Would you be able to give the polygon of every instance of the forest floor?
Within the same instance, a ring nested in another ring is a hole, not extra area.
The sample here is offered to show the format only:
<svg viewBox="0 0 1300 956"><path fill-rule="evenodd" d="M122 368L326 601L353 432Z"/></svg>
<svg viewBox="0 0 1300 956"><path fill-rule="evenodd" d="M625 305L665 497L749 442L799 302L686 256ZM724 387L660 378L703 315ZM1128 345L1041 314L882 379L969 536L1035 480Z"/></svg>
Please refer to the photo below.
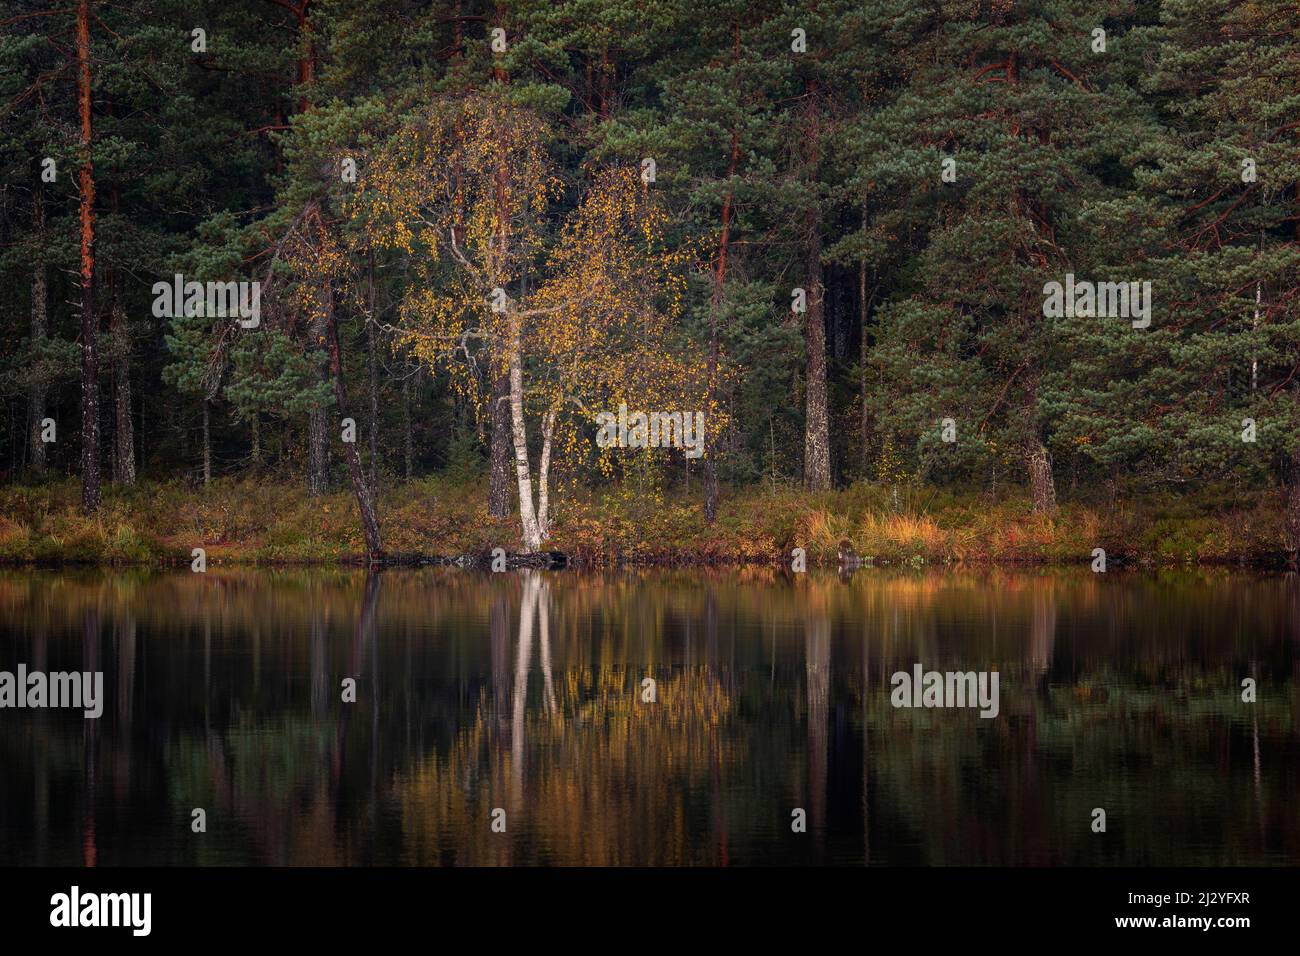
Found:
<svg viewBox="0 0 1300 956"><path fill-rule="evenodd" d="M809 495L795 487L763 486L724 490L716 523L704 523L698 486L653 495L629 487L553 492L554 526L545 547L582 564L788 562L792 548L805 548L809 564L834 564L839 542L846 538L858 554L879 564L919 566L946 563L1086 563L1102 547L1109 563L1147 565L1198 563L1282 564L1282 497L1281 492L1202 487L1195 496L1154 496L1088 503L1066 499L1055 519L1034 515L1018 489L1003 499L918 486L859 483L843 490ZM77 481L0 487L0 563L189 563L193 547L204 547L209 563L334 563L359 559L365 552L354 499L347 487L313 500L299 482L220 478L207 487L143 481L131 488L106 487L102 511L92 519L81 515ZM386 553L447 557L519 550L518 518L495 520L487 515L485 482L454 482L436 477L391 485L380 493L379 512Z"/></svg>

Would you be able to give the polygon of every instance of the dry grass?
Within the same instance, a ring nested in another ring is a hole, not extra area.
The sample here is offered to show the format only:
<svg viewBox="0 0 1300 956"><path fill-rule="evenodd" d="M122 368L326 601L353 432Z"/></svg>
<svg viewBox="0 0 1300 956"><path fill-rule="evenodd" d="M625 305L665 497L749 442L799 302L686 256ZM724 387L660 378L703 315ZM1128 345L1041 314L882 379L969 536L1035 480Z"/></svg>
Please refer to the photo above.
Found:
<svg viewBox="0 0 1300 956"><path fill-rule="evenodd" d="M859 531L864 539L863 548L873 552L877 550L908 552L930 559L935 559L945 556L964 557L962 550L954 547L958 534L954 531L944 531L931 516L910 514L869 514L860 522Z"/></svg>
<svg viewBox="0 0 1300 956"><path fill-rule="evenodd" d="M1106 507L1067 503L1054 518L1033 514L1022 497L989 503L983 496L861 484L838 491L809 495L798 488L765 486L724 494L716 523L705 524L697 489L647 498L617 489L567 491L553 498L558 516L546 547L590 561L788 561L791 548L804 547L813 562L833 562L841 540L847 539L858 554L881 562L918 564L954 561L1033 562L1086 562L1098 546L1111 557L1165 564L1192 561L1275 560L1280 553L1282 501L1275 491L1227 500L1223 494L1206 492L1200 500L1151 498ZM347 489L312 499L301 484L222 479L203 489L179 483L144 483L132 489L106 489L103 508L93 519L81 515L76 481L0 488L0 561L188 562L192 547L203 546L212 561L338 561L364 551L354 499ZM428 478L383 490L379 508L385 547L390 553L479 554L498 546L513 550L520 545L516 518L494 519L487 514L485 484Z"/></svg>

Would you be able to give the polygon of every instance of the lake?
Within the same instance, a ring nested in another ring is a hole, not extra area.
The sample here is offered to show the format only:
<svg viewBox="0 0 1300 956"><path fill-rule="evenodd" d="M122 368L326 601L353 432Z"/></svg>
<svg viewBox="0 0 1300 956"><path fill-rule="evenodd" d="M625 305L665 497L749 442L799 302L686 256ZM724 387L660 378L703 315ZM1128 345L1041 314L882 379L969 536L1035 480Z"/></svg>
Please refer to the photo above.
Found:
<svg viewBox="0 0 1300 956"><path fill-rule="evenodd" d="M1300 585L1295 576L1199 570L1154 573L1021 570L808 572L635 570L483 573L436 568L378 573L326 570L0 570L0 670L103 671L103 716L87 721L78 710L0 709L0 864L39 865L1058 865L1294 864L1300 857ZM923 670L997 673L998 716L985 719L976 708L895 708L892 675ZM1243 702L1243 679L1255 680L1255 702Z"/></svg>

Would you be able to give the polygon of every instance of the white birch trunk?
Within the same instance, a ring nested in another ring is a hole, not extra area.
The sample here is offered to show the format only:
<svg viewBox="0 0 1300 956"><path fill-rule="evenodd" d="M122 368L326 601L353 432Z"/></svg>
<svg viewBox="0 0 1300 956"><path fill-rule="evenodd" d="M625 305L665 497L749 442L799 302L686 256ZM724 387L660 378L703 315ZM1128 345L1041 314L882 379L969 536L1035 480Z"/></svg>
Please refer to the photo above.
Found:
<svg viewBox="0 0 1300 956"><path fill-rule="evenodd" d="M512 314L510 320L509 365L510 389L510 405L512 421L512 436L515 453L523 542L528 552L535 553L541 549L542 535L534 508L523 403L522 362L522 318Z"/></svg>
<svg viewBox="0 0 1300 956"><path fill-rule="evenodd" d="M549 537L550 518L549 507L549 473L553 432L557 409L553 406L545 415L542 428L543 442L539 466L537 523L541 540Z"/></svg>

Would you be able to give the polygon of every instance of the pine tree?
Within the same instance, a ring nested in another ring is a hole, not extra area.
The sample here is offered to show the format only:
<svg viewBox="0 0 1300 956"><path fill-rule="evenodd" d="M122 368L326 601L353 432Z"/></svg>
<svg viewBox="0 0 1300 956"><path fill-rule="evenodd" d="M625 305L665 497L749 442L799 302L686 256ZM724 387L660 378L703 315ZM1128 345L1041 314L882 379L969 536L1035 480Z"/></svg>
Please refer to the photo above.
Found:
<svg viewBox="0 0 1300 956"><path fill-rule="evenodd" d="M896 198L913 230L916 254L904 273L904 285L881 312L882 341L875 353L892 390L878 396L877 411L902 447L915 446L922 470L937 475L1018 463L1028 475L1034 511L1051 515L1057 506L1050 448L1057 438L1058 408L1047 386L1062 361L1058 326L1044 316L1044 287L1089 260L1089 237L1080 226L1091 207L1117 194L1110 170L1145 127L1131 88L1110 79L1116 67L1109 53L1094 52L1095 35L1111 7L1046 2L1026 8L1007 6L973 16L958 4L944 4L941 20L908 19L896 6L881 11L881 29L906 64L904 84L888 107L866 119L864 141L877 147L864 157L871 180Z"/></svg>

